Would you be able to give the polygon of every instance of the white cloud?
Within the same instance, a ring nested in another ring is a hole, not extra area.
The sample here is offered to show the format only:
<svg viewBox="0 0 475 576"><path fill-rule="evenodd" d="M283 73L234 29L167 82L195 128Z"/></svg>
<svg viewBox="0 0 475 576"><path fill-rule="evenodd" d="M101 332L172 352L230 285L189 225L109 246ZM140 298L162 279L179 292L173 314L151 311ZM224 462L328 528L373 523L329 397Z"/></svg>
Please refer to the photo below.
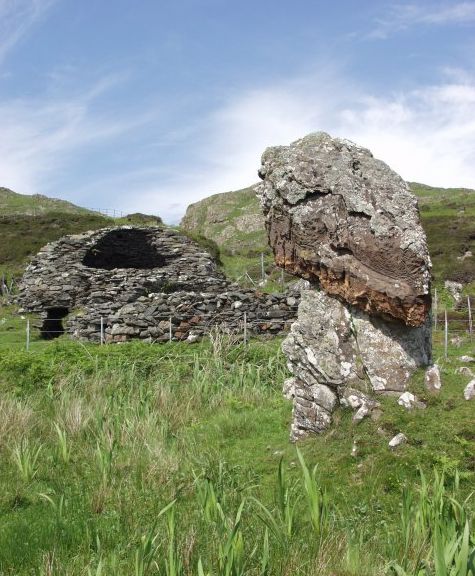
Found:
<svg viewBox="0 0 475 576"><path fill-rule="evenodd" d="M311 131L324 130L335 136L348 138L371 149L375 156L386 162L406 179L444 187L475 187L475 81L463 83L447 82L391 96L378 97L338 81L324 83L323 77L313 78L260 90L252 90L232 99L219 110L203 121L201 139L196 145L200 153L195 161L176 171L176 176L151 183L143 195L138 188L133 205L144 211L155 211L169 221L176 221L189 203L214 193L240 188L256 182L261 153L269 145L285 145Z"/></svg>
<svg viewBox="0 0 475 576"><path fill-rule="evenodd" d="M0 143L0 183L23 193L67 194L68 199L87 206L113 208L128 212L157 213L168 222L178 222L189 204L212 194L241 188L256 182L261 153L269 145L284 145L312 131L324 130L333 135L348 138L369 148L405 178L439 186L462 186L475 188L475 79L463 70L453 71L438 84L392 95L375 95L354 84L345 75L323 70L316 74L244 91L225 100L221 107L193 123L187 117L181 124L166 118L164 125L156 105L139 113L113 113L106 117L98 115L94 104L100 98L110 100L109 90L122 80L113 77L99 82L78 95L46 102L26 100L0 103L0 124L3 128ZM118 170L106 169L94 176L88 174L89 166L84 162L82 173L75 179L67 175L72 158L81 162L81 154L103 144L105 154L116 145L131 153Z"/></svg>
<svg viewBox="0 0 475 576"><path fill-rule="evenodd" d="M7 100L0 103L0 126L2 126L2 136L0 140L0 169L1 185L26 194L45 193L51 189L51 181L55 179L56 174L66 169L68 164L75 155L93 146L119 137L147 123L150 117L149 112L122 118L115 116L101 116L92 111L96 100L118 83L121 79L115 75L102 79L79 94L71 95L45 100L40 99ZM87 166L83 169L87 174ZM70 191L74 187L71 182Z"/></svg>
<svg viewBox="0 0 475 576"><path fill-rule="evenodd" d="M397 32L402 31L414 26L427 25L435 25L464 24L475 22L475 2L471 1L469 2L446 2L437 4L425 3L427 4L417 3L397 4L390 6L386 14L382 17L376 19L374 28L368 36L374 38L384 39Z"/></svg>
<svg viewBox="0 0 475 576"><path fill-rule="evenodd" d="M7 54L27 33L38 21L40 21L48 10L57 0L0 0L0 64Z"/></svg>

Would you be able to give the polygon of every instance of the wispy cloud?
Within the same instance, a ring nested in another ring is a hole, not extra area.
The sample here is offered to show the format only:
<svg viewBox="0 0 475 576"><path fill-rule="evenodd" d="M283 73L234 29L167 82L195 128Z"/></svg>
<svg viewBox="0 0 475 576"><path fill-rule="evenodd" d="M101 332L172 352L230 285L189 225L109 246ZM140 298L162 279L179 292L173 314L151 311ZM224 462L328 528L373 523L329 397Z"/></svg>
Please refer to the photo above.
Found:
<svg viewBox="0 0 475 576"><path fill-rule="evenodd" d="M146 178L141 181L143 188L137 187L133 202L135 209L158 212L169 221L177 221L189 203L213 193L244 187L256 181L261 153L267 145L284 145L312 131L325 130L336 136L348 138L371 149L375 156L385 161L407 180L418 181L438 186L475 188L475 79L467 77L464 83L447 79L439 84L390 96L376 96L350 85L344 79L312 77L243 93L231 99L219 110L203 120L200 130L200 138L194 142L196 155L186 163L186 169L177 169L154 180Z"/></svg>
<svg viewBox="0 0 475 576"><path fill-rule="evenodd" d="M23 193L42 193L62 196L84 205L159 214L168 222L178 222L189 204L214 193L238 189L256 182L261 153L269 145L284 145L312 131L324 130L335 136L345 137L371 149L375 156L385 161L406 179L442 186L462 186L475 188L475 78L463 69L449 70L439 83L391 95L370 93L345 75L327 68L316 73L234 93L217 109L197 120L171 121L163 118L155 103L139 112L123 110L100 114L98 102L111 102L118 84L127 79L113 76L101 80L77 93L46 100L17 100L0 103L0 124L3 128L0 143L0 183ZM104 145L124 149L124 161L114 167L100 165L93 174L89 163L95 150L99 153ZM77 180L69 172L72 163L83 167Z"/></svg>
<svg viewBox="0 0 475 576"><path fill-rule="evenodd" d="M82 92L49 99L19 99L0 102L0 124L2 128L2 137L0 141L0 172L2 185L27 194L50 192L55 178L63 173L75 156L96 146L127 135L147 123L156 112L146 111L139 114L130 114L120 118L117 114L104 115L94 111L94 106L99 98L103 96L120 81L119 77L111 76L102 79L86 88Z"/></svg>
<svg viewBox="0 0 475 576"><path fill-rule="evenodd" d="M46 13L57 0L0 0L0 64L7 54L27 33L35 24L43 18Z"/></svg>
<svg viewBox="0 0 475 576"><path fill-rule="evenodd" d="M375 20L375 26L368 36L377 39L385 39L397 32L403 31L414 26L427 25L437 26L453 24L465 24L475 22L475 2L472 1L468 2L446 2L437 4L425 3L427 4L413 3L397 4L390 6L384 16L380 17Z"/></svg>

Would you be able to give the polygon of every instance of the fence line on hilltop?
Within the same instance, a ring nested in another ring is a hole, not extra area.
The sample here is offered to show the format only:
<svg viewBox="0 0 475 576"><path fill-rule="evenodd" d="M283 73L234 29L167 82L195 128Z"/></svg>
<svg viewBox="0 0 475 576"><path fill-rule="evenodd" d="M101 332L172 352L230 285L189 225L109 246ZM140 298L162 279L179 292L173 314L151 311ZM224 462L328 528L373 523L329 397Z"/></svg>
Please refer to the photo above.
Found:
<svg viewBox="0 0 475 576"><path fill-rule="evenodd" d="M65 209L61 210L59 207L57 212L63 212L73 214L82 214L88 211L98 214L100 214L114 218L122 218L127 216L127 213L117 209L109 208L94 208L84 207L84 212ZM0 214L0 220L6 221L13 217L22 216L30 216L35 217L45 215L55 211L54 208L45 210L38 209L34 209L27 212L23 211L17 211L6 214Z"/></svg>

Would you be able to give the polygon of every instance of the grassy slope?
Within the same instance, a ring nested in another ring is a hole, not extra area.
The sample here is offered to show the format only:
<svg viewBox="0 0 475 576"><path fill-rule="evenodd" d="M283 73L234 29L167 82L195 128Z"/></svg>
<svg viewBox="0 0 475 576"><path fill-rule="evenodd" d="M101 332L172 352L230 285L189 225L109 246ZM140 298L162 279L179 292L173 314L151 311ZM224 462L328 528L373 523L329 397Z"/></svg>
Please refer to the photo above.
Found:
<svg viewBox="0 0 475 576"><path fill-rule="evenodd" d="M27 214L6 216L0 219L0 274L5 273L9 276L20 276L29 258L37 253L39 249L49 242L68 234L78 233L111 225L112 220L99 214L86 212L82 213L47 212L43 214L32 216Z"/></svg>
<svg viewBox="0 0 475 576"><path fill-rule="evenodd" d="M91 211L77 206L69 202L62 200L50 198L40 195L22 195L5 188L0 187L0 216L18 214L28 214L32 215L43 214L49 212L57 212L77 214L83 214Z"/></svg>
<svg viewBox="0 0 475 576"><path fill-rule="evenodd" d="M416 183L410 183L411 188L420 200L421 218L428 237L429 247L433 262L433 270L436 284L441 285L446 278L466 283L475 281L475 191L463 189L449 189L435 188ZM261 251L266 253L266 261L270 270L272 260L267 243L267 238L263 228L249 232L237 230L233 223L237 217L244 213L259 214L260 210L257 199L251 188L213 196L190 206L182 223L185 228L193 230L216 241L222 251L226 271L233 277L239 277L247 269L253 277L258 277L260 268L257 256ZM232 238L223 240L222 234L226 227L234 230ZM469 250L473 251L474 257L461 261L456 259Z"/></svg>
<svg viewBox="0 0 475 576"><path fill-rule="evenodd" d="M447 279L466 283L475 283L475 190L463 189L450 189L436 188L414 183L410 183L413 192L418 196L423 226L427 234L430 252L433 261L435 282L440 284ZM457 259L470 250L474 256L462 261Z"/></svg>
<svg viewBox="0 0 475 576"><path fill-rule="evenodd" d="M13 276L17 277L21 275L25 265L30 257L34 255L46 244L68 234L78 233L110 225L111 219L68 202L39 195L30 196L19 194L5 188L0 188L0 275L6 274L7 278Z"/></svg>
<svg viewBox="0 0 475 576"><path fill-rule="evenodd" d="M418 466L431 476L433 467L445 469L448 486L454 484L456 468L460 471L462 500L475 482L475 441L472 405L460 396L467 378L455 375L459 355L470 350L470 345L451 351L448 363L442 363L443 389L439 396L428 396L418 374L413 387L428 404L427 409L408 414L391 399L385 399L382 419L353 425L350 412L339 410L336 414L339 426L300 445L309 465L318 464L317 480L327 492L326 520L322 524L322 544L311 523L295 449L288 441L291 404L281 397L280 387L287 370L277 341L230 347L226 339L195 345L175 344L152 347L144 343L102 347L60 341L46 345L34 342L29 355L12 346L0 355L0 452L2 463L0 470L0 574L41 574L95 574L100 561L105 575L164 574L169 551L182 560L186 574L196 574L199 557L212 574L225 574L218 566L240 502L245 500L240 530L245 552L240 556L241 542L235 539L232 550L248 564L246 574L261 574L259 566L265 554L264 513L253 497L268 505L278 526L269 532L270 560L269 574L384 575L391 559L411 566L418 552L411 546L404 555L404 533L400 525L401 493L406 484L417 497ZM291 506L295 505L294 524L289 541L282 537L278 512L276 473L281 456L289 481ZM157 535L154 557L161 571L140 572L135 568L148 534ZM171 549L166 517L158 518L160 509L175 498L177 537ZM388 439L399 430L406 433L410 442L393 452L388 449ZM210 485L222 507L226 522L222 524ZM423 556L431 555L430 546L423 544ZM357 447L357 457L351 455L353 442Z"/></svg>

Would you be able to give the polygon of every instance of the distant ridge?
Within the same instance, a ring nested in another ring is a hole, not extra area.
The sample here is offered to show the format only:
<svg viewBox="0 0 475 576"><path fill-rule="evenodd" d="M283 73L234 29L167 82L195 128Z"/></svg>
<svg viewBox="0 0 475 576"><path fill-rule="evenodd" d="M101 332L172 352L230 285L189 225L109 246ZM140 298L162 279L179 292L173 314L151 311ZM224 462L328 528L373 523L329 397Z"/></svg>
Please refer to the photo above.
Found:
<svg viewBox="0 0 475 576"><path fill-rule="evenodd" d="M51 198L39 194L33 195L25 195L17 193L7 188L0 187L0 215L6 216L19 214L30 215L36 215L54 211L56 212L82 214L91 212L91 210L77 206L70 202L63 200Z"/></svg>

